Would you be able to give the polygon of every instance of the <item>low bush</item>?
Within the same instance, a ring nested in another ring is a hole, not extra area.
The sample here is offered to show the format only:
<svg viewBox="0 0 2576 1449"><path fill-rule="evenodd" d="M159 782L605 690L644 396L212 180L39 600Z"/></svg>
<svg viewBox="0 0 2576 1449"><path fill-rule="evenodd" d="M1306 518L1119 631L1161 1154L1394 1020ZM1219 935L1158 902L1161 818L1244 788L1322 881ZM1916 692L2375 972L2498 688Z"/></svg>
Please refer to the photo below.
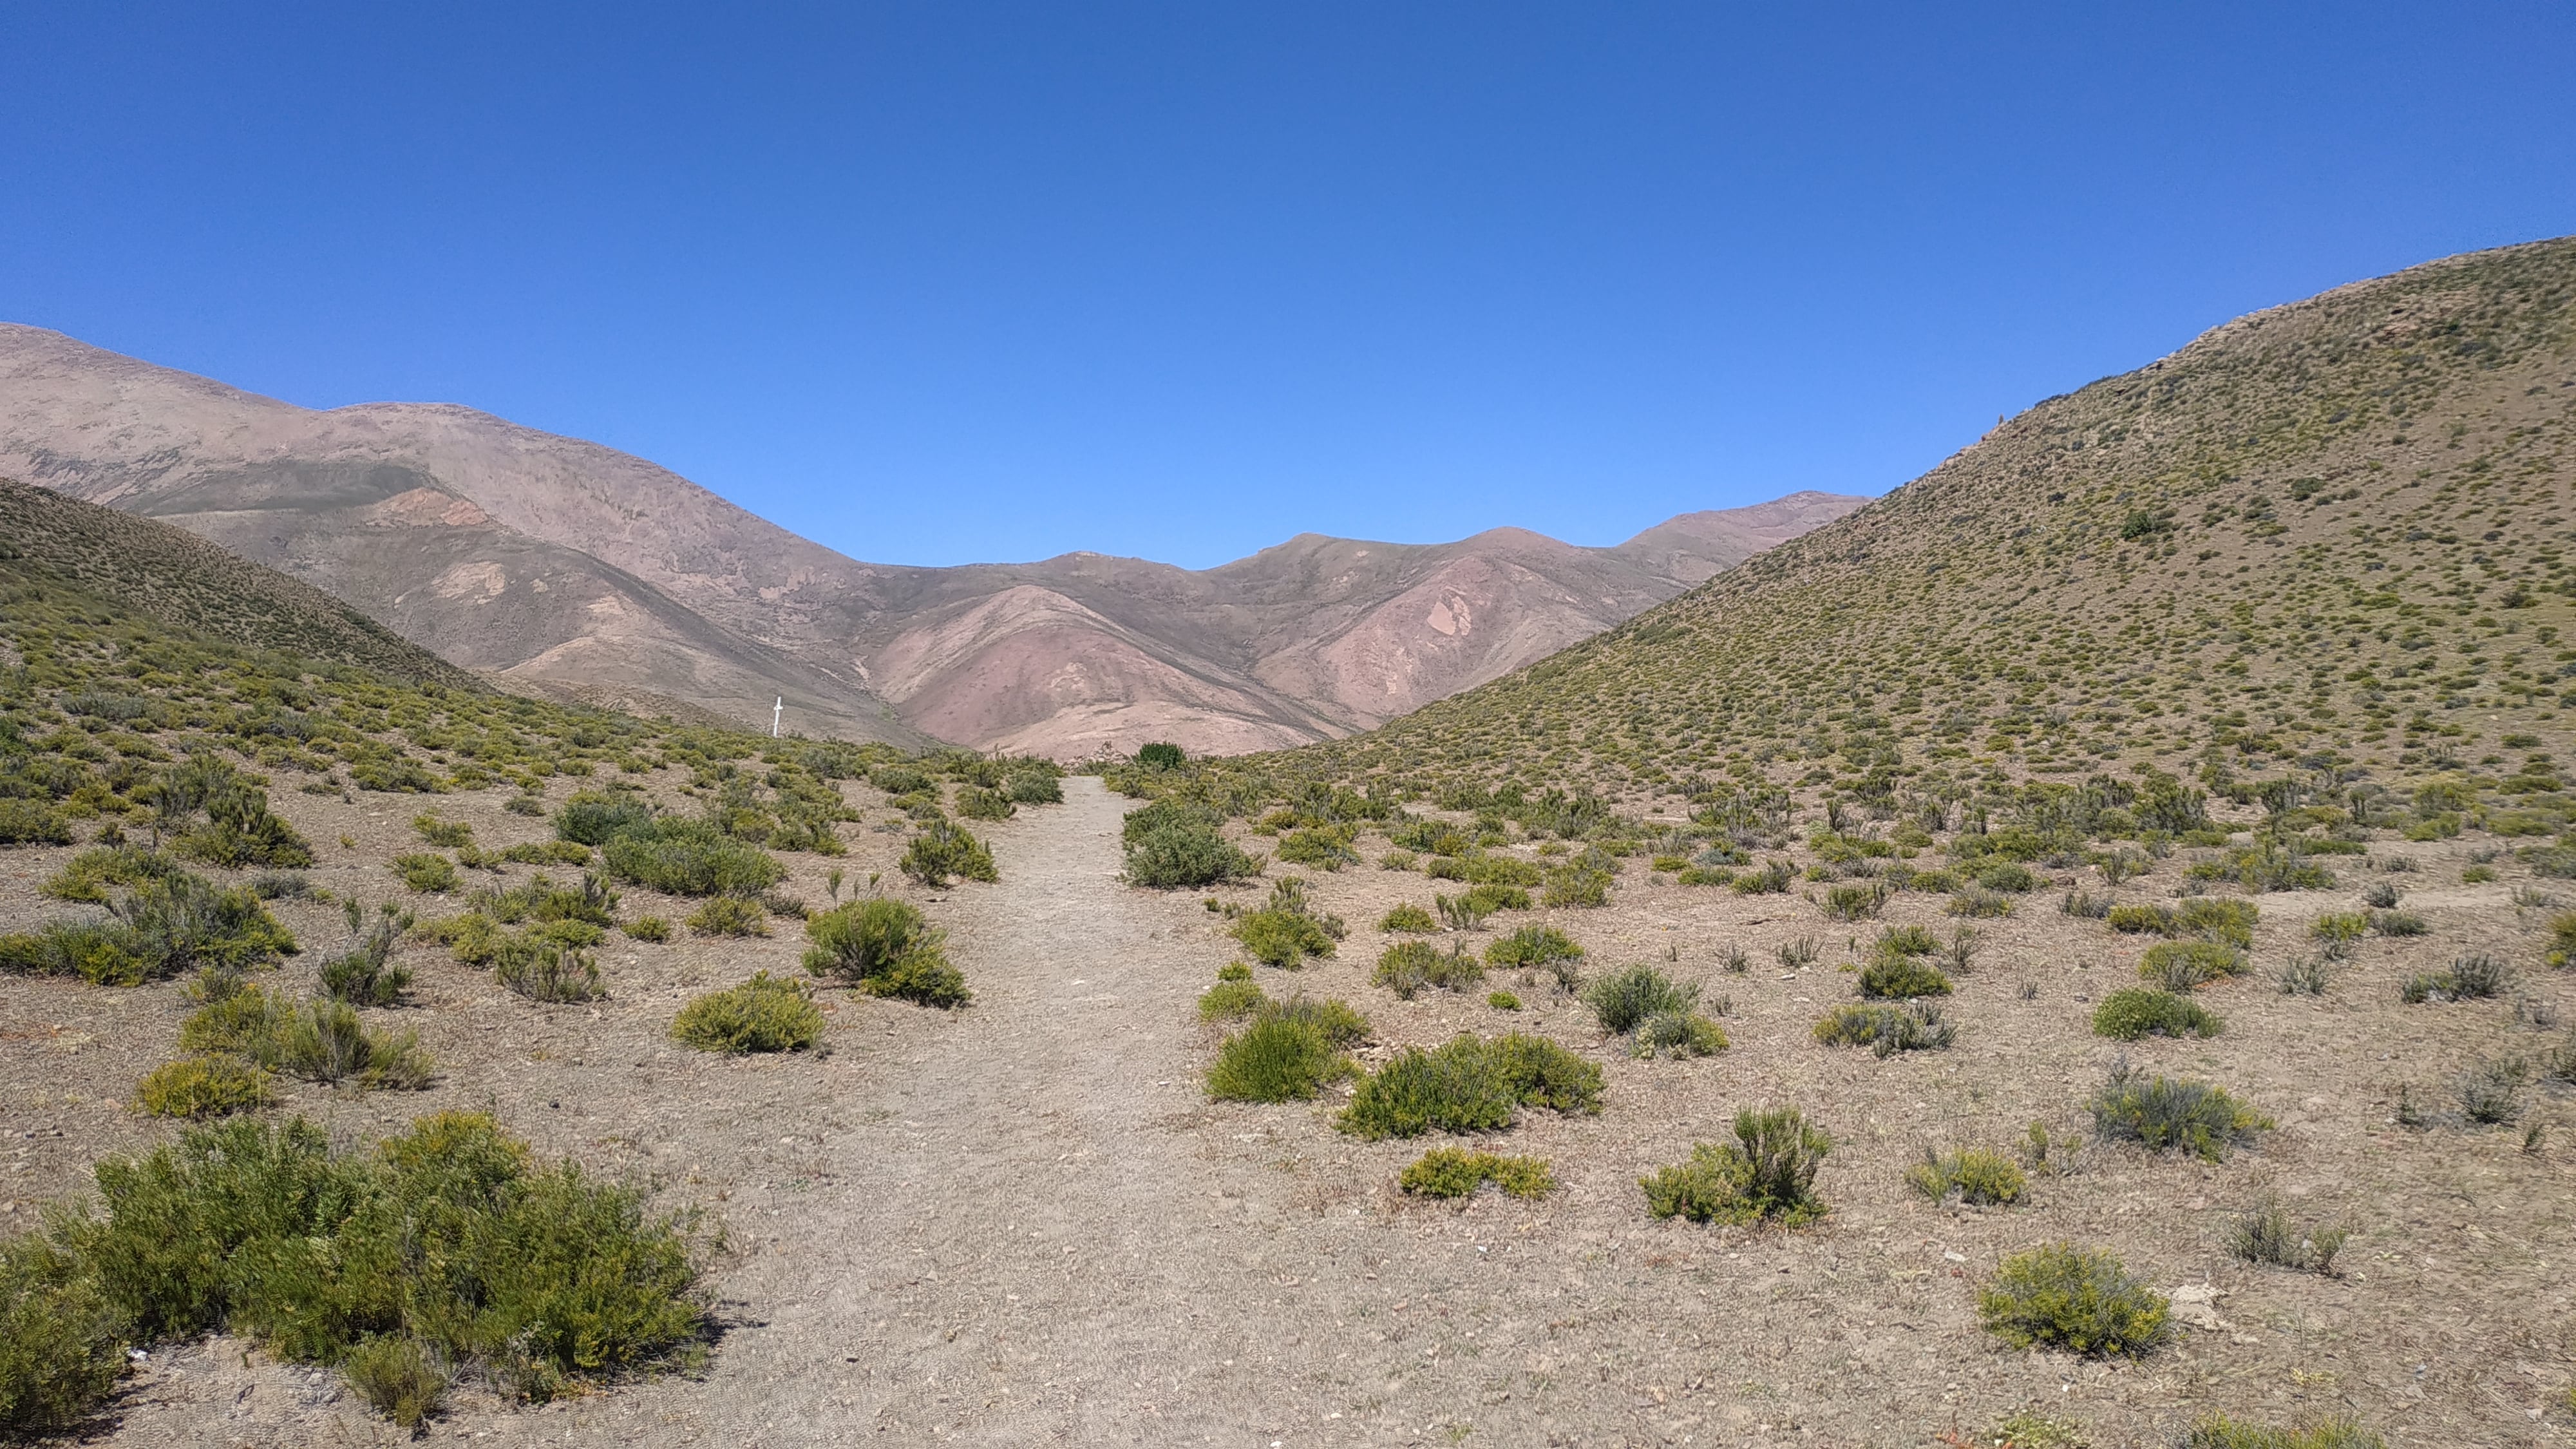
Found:
<svg viewBox="0 0 2576 1449"><path fill-rule="evenodd" d="M1425 941L1409 940L1396 943L1382 953L1372 977L1372 983L1391 988L1400 999L1410 1000L1425 987L1462 991L1483 981L1485 968L1461 948L1444 953Z"/></svg>
<svg viewBox="0 0 2576 1449"><path fill-rule="evenodd" d="M1254 1013L1270 1000L1260 986L1250 981L1221 980L1199 997L1198 1008L1202 1020L1209 1021L1237 1019Z"/></svg>
<svg viewBox="0 0 2576 1449"><path fill-rule="evenodd" d="M1340 1129L1368 1139L1416 1136L1429 1131L1464 1133L1500 1130L1512 1124L1519 1106L1543 1107L1566 1113L1597 1112L1602 1085L1601 1068L1543 1039L1514 1033L1488 1041L1465 1035L1430 1051L1409 1047L1377 1072L1363 1079L1350 1105L1336 1119Z"/></svg>
<svg viewBox="0 0 2576 1449"><path fill-rule="evenodd" d="M2181 1440L2182 1449L2387 1449L2384 1437L2349 1418L2333 1419L2302 1428L2286 1429L2254 1424L2219 1414L2196 1420Z"/></svg>
<svg viewBox="0 0 2576 1449"><path fill-rule="evenodd" d="M1468 1197L1489 1181L1509 1196L1526 1200L1542 1198L1557 1186L1547 1161L1523 1156L1504 1156L1455 1148L1434 1148L1403 1170L1398 1183L1406 1193L1448 1199Z"/></svg>
<svg viewBox="0 0 2576 1449"><path fill-rule="evenodd" d="M181 1118L207 1118L261 1108L274 1103L270 1073L255 1062L224 1054L184 1056L162 1064L137 1082L136 1101L139 1110L151 1115Z"/></svg>
<svg viewBox="0 0 2576 1449"><path fill-rule="evenodd" d="M1523 1009L1523 1002L1515 993L1505 990L1499 990L1488 994L1487 1004L1496 1010L1518 1011Z"/></svg>
<svg viewBox="0 0 2576 1449"><path fill-rule="evenodd" d="M2052 1347L2091 1357L2138 1356L2163 1345L2171 1334L2169 1301L2131 1276L2116 1256L2057 1242L2005 1258L1994 1279L1977 1292L1977 1310L1984 1329L2018 1348Z"/></svg>
<svg viewBox="0 0 2576 1449"><path fill-rule="evenodd" d="M348 1351L341 1364L342 1372L358 1395L396 1426L414 1430L442 1409L453 1375L440 1354L415 1338L395 1334L381 1334L361 1340Z"/></svg>
<svg viewBox="0 0 2576 1449"><path fill-rule="evenodd" d="M2228 1243L2232 1255L2247 1262L2312 1271L2331 1276L2333 1260L2350 1236L2348 1229L2325 1225L2301 1226L2294 1221L2276 1198L2267 1198L2237 1216L2229 1228Z"/></svg>
<svg viewBox="0 0 2576 1449"><path fill-rule="evenodd" d="M534 1001L562 1004L593 1001L607 996L607 987L593 957L582 950L530 934L501 938L493 954L496 980L513 992Z"/></svg>
<svg viewBox="0 0 2576 1449"><path fill-rule="evenodd" d="M102 1161L95 1173L105 1215L68 1220L59 1239L92 1273L103 1297L140 1341L184 1340L223 1327L292 1362L344 1363L369 1339L396 1335L419 1342L432 1362L474 1367L506 1392L541 1401L572 1385L635 1371L684 1353L698 1342L702 1320L688 1245L676 1220L647 1218L640 1189L593 1183L575 1166L535 1167L527 1147L480 1114L438 1113L366 1154L333 1155L321 1130L299 1119L273 1127L250 1118L194 1129L145 1158Z"/></svg>
<svg viewBox="0 0 2576 1449"><path fill-rule="evenodd" d="M391 954L400 937L413 927L413 917L386 904L371 923L353 898L343 902L345 916L356 940L350 950L323 963L318 974L323 991L330 998L364 1006L385 1006L397 1002L412 980L409 969L391 964Z"/></svg>
<svg viewBox="0 0 2576 1449"><path fill-rule="evenodd" d="M1882 1059L1902 1051L1948 1048L1955 1038L1956 1026L1944 1020L1938 1007L1927 1002L1917 1001L1900 1004L1847 1003L1831 1010L1814 1028L1814 1037L1823 1044L1867 1046Z"/></svg>
<svg viewBox="0 0 2576 1449"><path fill-rule="evenodd" d="M2018 1201L2028 1189L2022 1169L2006 1154L1983 1148L1964 1148L1942 1153L1926 1148L1923 1160L1907 1171L1907 1184L1936 1204L1956 1199L1964 1204L1978 1206L2004 1206Z"/></svg>
<svg viewBox="0 0 2576 1449"><path fill-rule="evenodd" d="M671 1036L683 1044L699 1050L735 1054L810 1050L820 1043L827 1022L812 999L810 986L772 978L763 970L741 985L699 996L685 1005L674 1019Z"/></svg>
<svg viewBox="0 0 2576 1449"><path fill-rule="evenodd" d="M2211 1083L2185 1079L2171 1079L2134 1070L2123 1060L2088 1103L2100 1139L2134 1141L2155 1152L2187 1150L2211 1162L2222 1161L2231 1148L2272 1127L2274 1123Z"/></svg>
<svg viewBox="0 0 2576 1449"><path fill-rule="evenodd" d="M578 791L556 812L553 822L558 839L591 847L604 846L611 838L627 832L649 829L655 821L655 813L648 803L635 794Z"/></svg>
<svg viewBox="0 0 2576 1449"><path fill-rule="evenodd" d="M1262 863L1232 846L1223 837L1220 818L1206 808L1162 800L1126 815L1124 824L1125 876L1130 884L1157 889L1193 888L1258 874Z"/></svg>
<svg viewBox="0 0 2576 1449"><path fill-rule="evenodd" d="M327 999L300 1003L256 986L228 987L208 993L210 1000L182 1024L178 1042L184 1052L225 1056L301 1079L329 1085L351 1080L363 1089L418 1089L429 1085L435 1066L413 1032L387 1033L367 1028L357 1011L345 1003Z"/></svg>
<svg viewBox="0 0 2576 1449"><path fill-rule="evenodd" d="M28 1234L0 1244L0 1433L12 1438L62 1434L79 1428L106 1400L126 1366L120 1316L84 1261L45 1234Z"/></svg>
<svg viewBox="0 0 2576 1449"><path fill-rule="evenodd" d="M808 918L805 929L812 944L802 962L813 975L836 977L871 994L945 1008L968 1004L972 998L962 975L944 956L945 933L930 926L915 905L893 898L875 897L850 902Z"/></svg>
<svg viewBox="0 0 2576 1449"><path fill-rule="evenodd" d="M1278 855L1281 862L1308 866L1330 873L1361 862L1361 858L1353 847L1354 832L1347 825L1292 830L1281 840Z"/></svg>
<svg viewBox="0 0 2576 1449"><path fill-rule="evenodd" d="M1427 934L1438 930L1438 924L1427 910L1408 901L1393 908L1378 922L1378 930L1387 933Z"/></svg>
<svg viewBox="0 0 2576 1449"><path fill-rule="evenodd" d="M659 943L669 941L671 934L670 922L656 915L644 915L626 924L622 929L631 939L649 943Z"/></svg>
<svg viewBox="0 0 2576 1449"><path fill-rule="evenodd" d="M424 813L414 817L411 823L416 834L429 845L446 850L471 845L474 833L470 823L445 820L433 814Z"/></svg>
<svg viewBox="0 0 2576 1449"><path fill-rule="evenodd" d="M720 895L709 899L686 919L686 923L696 935L715 937L765 937L770 934L766 914L759 901L736 895Z"/></svg>
<svg viewBox="0 0 2576 1449"><path fill-rule="evenodd" d="M1579 960L1586 954L1582 947L1553 927L1526 926L1496 940L1488 947L1485 957L1487 964L1497 969L1532 968Z"/></svg>
<svg viewBox="0 0 2576 1449"><path fill-rule="evenodd" d="M2250 969L2250 960L2242 949L2220 942L2204 940L2176 940L2156 943L2143 954L2137 975L2169 992L2186 993L2208 983L2239 975Z"/></svg>
<svg viewBox="0 0 2576 1449"><path fill-rule="evenodd" d="M1797 873L1787 860L1773 859L1760 868L1738 873L1730 883L1730 890L1739 895L1787 893Z"/></svg>
<svg viewBox="0 0 2576 1449"><path fill-rule="evenodd" d="M2012 896L1980 887L1968 887L1952 894L1945 906L1946 913L1955 916L1976 919L2005 917L2014 913L2015 905Z"/></svg>
<svg viewBox="0 0 2576 1449"><path fill-rule="evenodd" d="M1366 1040L1372 1030L1367 1018L1345 1002L1337 999L1319 1000L1298 996L1281 1001L1270 1002L1262 1008L1261 1016L1297 1021L1321 1033L1329 1044L1337 1048L1345 1048Z"/></svg>
<svg viewBox="0 0 2576 1449"><path fill-rule="evenodd" d="M0 798L0 845L67 845L73 843L75 836L69 821L59 810L40 801L15 798ZM7 1424L6 1405L0 1405L0 1425Z"/></svg>
<svg viewBox="0 0 2576 1449"><path fill-rule="evenodd" d="M1678 1009L1655 1013L1640 1022L1632 1037L1631 1054L1641 1058L1686 1058L1708 1056L1727 1050L1730 1044L1722 1028L1714 1021L1693 1011Z"/></svg>
<svg viewBox="0 0 2576 1449"><path fill-rule="evenodd" d="M1827 891L1821 905L1827 918L1841 921L1857 921L1877 916L1883 908L1891 891L1882 881L1832 886Z"/></svg>
<svg viewBox="0 0 2576 1449"><path fill-rule="evenodd" d="M730 837L710 821L658 816L642 824L624 828L600 843L602 864L614 878L671 894L702 897L722 894L757 895L783 878L785 871L777 860L759 847Z"/></svg>
<svg viewBox="0 0 2576 1449"><path fill-rule="evenodd" d="M953 877L984 883L994 883L1000 879L988 847L970 832L945 820L930 820L912 840L897 865L908 876L933 889L945 887Z"/></svg>
<svg viewBox="0 0 2576 1449"><path fill-rule="evenodd" d="M2148 1035L2209 1037L2223 1030L2223 1020L2189 997L2158 989L2133 988L2115 991L2106 996L2092 1015L2092 1028L2096 1035L2116 1040L2133 1041Z"/></svg>
<svg viewBox="0 0 2576 1449"><path fill-rule="evenodd" d="M297 951L296 943L249 889L220 889L195 874L179 871L148 880L109 905L109 919L103 922L53 922L34 933L0 936L0 974L75 976L95 984L132 986L205 968L237 972Z"/></svg>
<svg viewBox="0 0 2576 1449"><path fill-rule="evenodd" d="M1336 950L1334 939L1315 918L1301 911L1267 908L1242 914L1230 932L1256 960L1279 968L1296 969L1309 957L1330 957Z"/></svg>
<svg viewBox="0 0 2576 1449"><path fill-rule="evenodd" d="M1014 804L1060 804L1064 799L1059 778L1051 769L1023 770L1008 776L1003 788L1007 799Z"/></svg>
<svg viewBox="0 0 2576 1449"><path fill-rule="evenodd" d="M2038 878L2023 864L2008 860L1988 862L1973 873L1978 884L1989 890L2011 894L2024 894L2037 888Z"/></svg>
<svg viewBox="0 0 2576 1449"><path fill-rule="evenodd" d="M1286 1015L1265 1014L1225 1040L1207 1076L1209 1095L1217 1100L1269 1103L1314 1099L1327 1083L1352 1070L1348 1061L1315 1024Z"/></svg>
<svg viewBox="0 0 2576 1449"><path fill-rule="evenodd" d="M390 865L407 889L417 893L444 894L454 892L462 882L455 865L447 856L429 852L399 854L391 860Z"/></svg>
<svg viewBox="0 0 2576 1449"><path fill-rule="evenodd" d="M2529 1074L2528 1064L2519 1057L2490 1058L2466 1070L2453 1084L2465 1120L2472 1124L2486 1126L2511 1124L2522 1115L2520 1092Z"/></svg>
<svg viewBox="0 0 2576 1449"><path fill-rule="evenodd" d="M1689 1012L1698 1004L1699 988L1679 986L1651 965L1640 964L1599 978L1583 991L1582 1000L1592 1009L1603 1032L1625 1036L1659 1014Z"/></svg>
<svg viewBox="0 0 2576 1449"><path fill-rule="evenodd" d="M1858 986L1864 998L1902 1000L1951 994L1954 986L1947 975L1926 961L1899 955L1880 955L1865 964L1859 973Z"/></svg>
<svg viewBox="0 0 2576 1449"><path fill-rule="evenodd" d="M959 816L973 820L996 821L1010 818L1017 812L1011 799L999 791L970 785L959 789L954 806Z"/></svg>
<svg viewBox="0 0 2576 1449"><path fill-rule="evenodd" d="M1681 1216L1695 1223L1747 1224L1768 1219L1793 1228L1818 1220L1830 1209L1813 1193L1813 1180L1832 1145L1829 1135L1808 1123L1796 1108L1758 1112L1740 1109L1733 1122L1735 1142L1697 1145L1687 1163L1666 1167L1640 1181L1651 1213L1658 1218Z"/></svg>

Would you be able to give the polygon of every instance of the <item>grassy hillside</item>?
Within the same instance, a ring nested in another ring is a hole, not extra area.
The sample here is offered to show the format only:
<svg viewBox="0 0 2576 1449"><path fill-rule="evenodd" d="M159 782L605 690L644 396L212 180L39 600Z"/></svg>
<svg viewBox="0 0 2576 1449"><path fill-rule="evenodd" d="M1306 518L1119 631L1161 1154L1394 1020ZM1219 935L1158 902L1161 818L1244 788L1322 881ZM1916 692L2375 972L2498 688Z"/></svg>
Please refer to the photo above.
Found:
<svg viewBox="0 0 2576 1449"><path fill-rule="evenodd" d="M316 660L352 666L404 681L473 689L472 677L319 591L280 573L246 562L184 531L0 478L0 568L20 578L46 578L79 591L115 599L125 609L167 624L253 648L282 650Z"/></svg>
<svg viewBox="0 0 2576 1449"><path fill-rule="evenodd" d="M1229 764L1233 778L1367 782L1456 797L1502 785L1586 787L1632 801L1710 793L1725 777L1822 787L1883 800L1906 784L2026 781L2101 771L2190 771L2236 795L2463 772L2555 821L2557 751L2576 703L2576 576L2565 557L2576 389L2576 241L2562 240L2449 259L2229 323L2160 362L2040 404L1911 484L1609 633L1362 737Z"/></svg>

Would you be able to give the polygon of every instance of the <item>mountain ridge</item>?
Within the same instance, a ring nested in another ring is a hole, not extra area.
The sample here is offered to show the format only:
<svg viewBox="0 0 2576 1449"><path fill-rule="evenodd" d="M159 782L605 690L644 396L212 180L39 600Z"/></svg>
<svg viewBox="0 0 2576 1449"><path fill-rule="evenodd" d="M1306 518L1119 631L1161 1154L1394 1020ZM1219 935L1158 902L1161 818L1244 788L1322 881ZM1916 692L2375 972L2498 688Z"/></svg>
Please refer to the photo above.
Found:
<svg viewBox="0 0 2576 1449"><path fill-rule="evenodd" d="M416 643L513 688L625 700L657 712L699 709L757 729L780 696L797 728L916 746L929 738L1067 758L1168 736L1197 751L1279 748L1359 731L1611 626L1856 498L1811 494L1711 515L1717 522L1635 553L1580 548L1522 530L1496 529L1450 544L1397 544L1304 535L1205 571L1080 551L1030 563L929 568L861 562L780 528L649 461L449 403L367 403L317 412L116 354L38 328L0 325L0 472L180 526L349 601Z"/></svg>

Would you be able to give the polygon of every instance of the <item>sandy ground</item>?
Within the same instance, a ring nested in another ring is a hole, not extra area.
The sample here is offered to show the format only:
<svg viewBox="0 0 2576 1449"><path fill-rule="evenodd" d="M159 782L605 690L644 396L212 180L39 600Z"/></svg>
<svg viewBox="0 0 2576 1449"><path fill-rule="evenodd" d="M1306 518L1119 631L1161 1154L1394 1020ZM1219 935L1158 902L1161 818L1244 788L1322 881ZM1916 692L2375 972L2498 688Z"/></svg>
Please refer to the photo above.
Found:
<svg viewBox="0 0 2576 1449"><path fill-rule="evenodd" d="M1563 1189L1538 1205L1483 1194L1464 1208L1405 1200L1393 1175L1432 1142L1363 1144L1331 1130L1337 1100L1280 1108L1208 1104L1199 1081L1218 1034L1197 1024L1193 1001L1233 949L1199 899L1118 885L1120 799L1073 778L1067 800L988 829L1004 880L928 898L979 998L953 1015L831 992L832 1050L821 1058L711 1059L668 1042L669 1016L692 992L795 962L794 922L767 941L607 947L613 999L596 1007L536 1007L418 946L420 1007L402 1012L449 1067L432 1092L351 1097L304 1088L291 1103L354 1143L435 1105L487 1106L546 1149L645 1179L723 1234L708 1275L724 1331L704 1378L662 1377L531 1410L466 1391L430 1436L502 1444L1728 1444L1917 1445L2029 1404L2089 1426L2096 1445L2161 1443L2208 1408L2283 1420L2351 1411L2406 1445L2563 1445L2576 1225L2576 1115L2562 1096L2533 1094L2541 1151L2515 1130L2405 1132L2390 1121L2398 1081L2430 1094L2470 1059L2558 1040L2514 1023L2509 1001L2400 1008L2394 980L2472 946L2535 961L2533 922L2428 847L2406 904L2436 922L2427 941L2367 944L2324 999L2278 996L2268 974L2316 911L2349 908L2350 891L2266 898L2257 977L2212 989L2226 1035L2132 1048L2144 1064L2223 1080L2281 1120L2281 1130L2220 1166L2095 1148L2013 1210L1938 1209L1907 1194L1900 1175L1926 1143L2009 1142L2035 1117L2066 1131L2117 1049L2084 1030L2093 996L2125 981L2139 943L2058 915L2044 894L2001 923L1955 1001L1959 1046L1885 1061L1813 1044L1806 1028L1851 986L1834 968L1850 935L1800 900L1646 885L1638 862L1611 910L1556 914L1602 966L1648 958L1728 999L1731 1052L1695 1063L1629 1061L1572 1002L1507 979L1534 1007L1518 1014L1438 991L1406 1004L1364 984L1386 904L1430 896L1422 877L1364 869L1318 879L1318 895L1354 925L1337 959L1263 985L1350 998L1379 1024L1370 1057L1465 1030L1539 1029L1605 1063L1610 1087L1598 1118L1532 1117L1492 1146L1551 1158ZM131 991L0 981L15 1221L83 1180L89 1160L168 1135L115 1101L169 1047L187 1004L172 985ZM1974 1329L1972 1288L2004 1253L2058 1237L2113 1247L2157 1286L2216 1289L2216 1317L2136 1366L2005 1351ZM217 1446L397 1443L333 1379L219 1341L157 1355L136 1374L104 1442ZM1648 1218L1635 1179L1761 1102L1802 1104L1839 1142L1819 1182L1833 1216L1799 1233L1712 1230ZM2358 1229L2339 1279L2236 1264L2223 1249L2228 1212L2264 1191ZM357 846L316 880L379 883L415 802L287 796L279 802L319 844L354 828ZM50 913L31 888L65 851L9 855L5 925ZM496 847L544 828L498 812L498 795L436 801ZM861 882L901 838L860 829L848 867ZM1772 948L1802 934L1826 947L1818 967L1783 971ZM289 917L310 948L337 941L328 907ZM824 861L797 855L791 888L819 903ZM2526 968L2520 989L2562 1004L2564 978ZM1890 918L1940 922L1937 899L1899 897ZM1749 974L1717 968L1727 943L1754 953ZM2171 864L2130 892L2170 891Z"/></svg>

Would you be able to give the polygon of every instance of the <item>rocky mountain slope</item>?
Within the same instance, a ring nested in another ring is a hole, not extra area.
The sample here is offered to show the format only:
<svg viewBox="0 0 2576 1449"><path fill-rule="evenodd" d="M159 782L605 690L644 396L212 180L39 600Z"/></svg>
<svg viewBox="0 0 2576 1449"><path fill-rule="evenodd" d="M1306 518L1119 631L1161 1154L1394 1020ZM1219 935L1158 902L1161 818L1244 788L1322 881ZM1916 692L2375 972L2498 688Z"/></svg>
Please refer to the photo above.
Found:
<svg viewBox="0 0 2576 1449"><path fill-rule="evenodd" d="M915 744L923 737L1067 756L1168 737L1201 752L1275 748L1362 730L1583 639L1863 500L1809 493L1746 509L1683 516L1614 549L1582 549L1511 529L1430 547L1305 537L1206 572L1079 552L1032 564L935 569L866 565L786 532L643 460L457 407L382 403L315 412L107 352L40 329L0 325L0 474L177 525L316 585L440 655L513 684L648 711L700 708L760 726L772 696L785 696L793 727Z"/></svg>
<svg viewBox="0 0 2576 1449"><path fill-rule="evenodd" d="M2158 362L2037 405L1911 484L1597 638L1366 735L1243 766L1340 779L1392 776L1435 790L1503 783L1587 785L1640 800L1773 775L1883 800L1904 781L2044 778L2147 767L2302 788L2453 773L2499 792L2518 828L2551 829L2576 677L2576 573L2567 556L2576 453L2576 239L2456 257L2233 321Z"/></svg>

